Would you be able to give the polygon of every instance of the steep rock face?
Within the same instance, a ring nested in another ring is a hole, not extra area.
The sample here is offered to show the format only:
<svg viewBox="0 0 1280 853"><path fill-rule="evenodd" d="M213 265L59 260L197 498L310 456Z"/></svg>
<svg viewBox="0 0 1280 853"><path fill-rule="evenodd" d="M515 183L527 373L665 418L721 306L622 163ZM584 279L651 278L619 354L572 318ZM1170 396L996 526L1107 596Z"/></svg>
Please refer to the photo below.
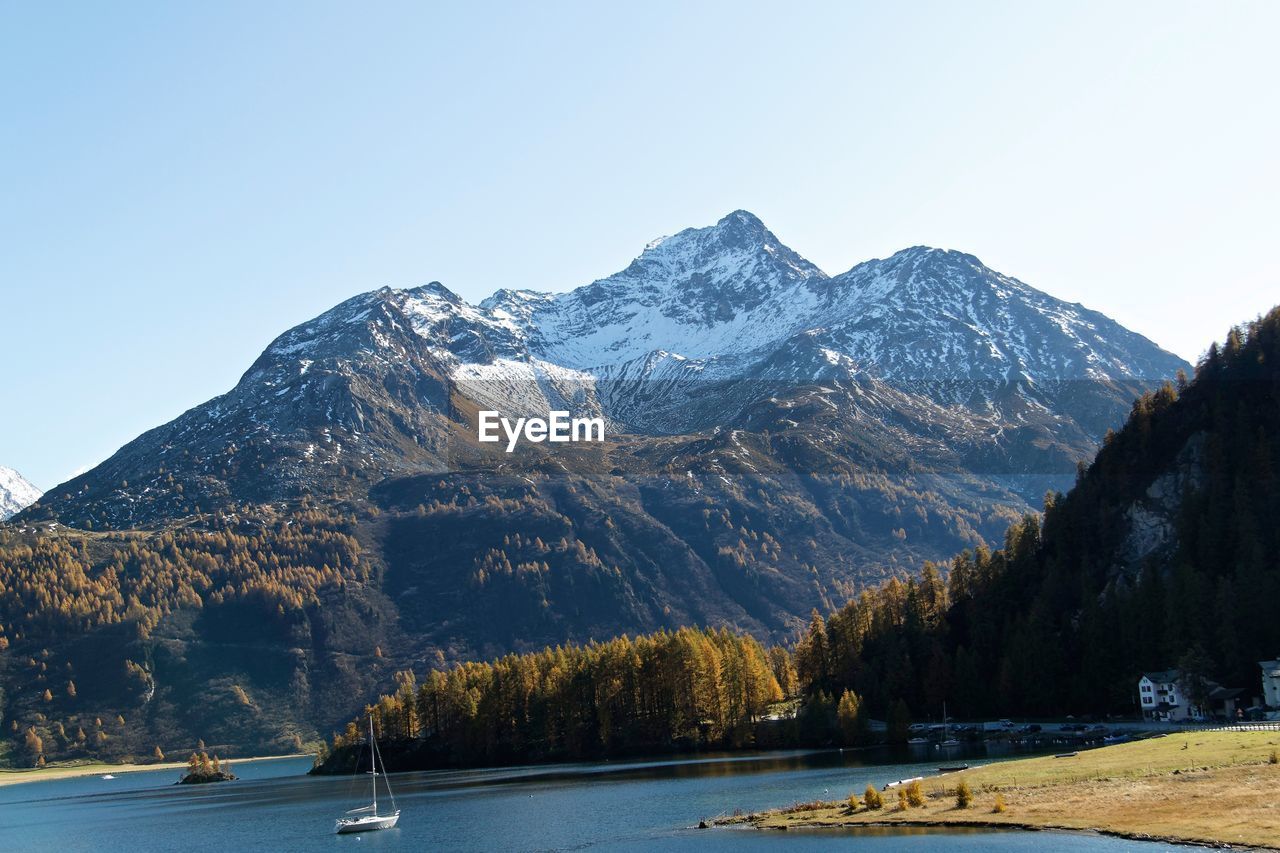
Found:
<svg viewBox="0 0 1280 853"><path fill-rule="evenodd" d="M41 492L15 470L4 466L0 466L0 521L8 518L37 501L41 496Z"/></svg>
<svg viewBox="0 0 1280 853"><path fill-rule="evenodd" d="M1117 552L1115 569L1132 579L1138 574L1145 560L1153 556L1168 556L1176 544L1176 526L1183 509L1184 497L1202 489L1205 476L1204 467L1205 434L1201 432L1190 436L1167 470L1157 476L1141 496L1129 504L1124 514L1125 533Z"/></svg>

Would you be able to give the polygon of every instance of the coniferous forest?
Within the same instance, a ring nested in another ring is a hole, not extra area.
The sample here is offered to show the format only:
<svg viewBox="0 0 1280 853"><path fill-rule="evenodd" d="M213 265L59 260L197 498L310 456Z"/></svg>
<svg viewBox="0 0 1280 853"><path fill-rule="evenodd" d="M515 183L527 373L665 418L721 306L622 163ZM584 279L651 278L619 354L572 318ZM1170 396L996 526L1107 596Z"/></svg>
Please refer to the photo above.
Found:
<svg viewBox="0 0 1280 853"><path fill-rule="evenodd" d="M1137 400L1125 426L1112 434L1068 494L1048 495L1042 516L1028 515L1009 528L1002 549L964 551L945 567L926 564L919 577L893 578L828 615L815 614L793 647L763 648L749 638L695 629L560 648L429 673L421 683L404 672L399 691L369 707L381 736L395 742L391 767L594 757L674 749L860 742L868 738L869 718L887 721L889 738L904 738L908 720L938 717L943 700L957 717L1136 714L1134 684L1141 671L1175 667L1257 693L1257 660L1280 653L1280 624L1273 612L1280 595L1280 489L1280 308L1211 347L1190 381L1183 378ZM344 770L353 761L360 728L353 721L321 767ZM797 696L798 713L778 699Z"/></svg>

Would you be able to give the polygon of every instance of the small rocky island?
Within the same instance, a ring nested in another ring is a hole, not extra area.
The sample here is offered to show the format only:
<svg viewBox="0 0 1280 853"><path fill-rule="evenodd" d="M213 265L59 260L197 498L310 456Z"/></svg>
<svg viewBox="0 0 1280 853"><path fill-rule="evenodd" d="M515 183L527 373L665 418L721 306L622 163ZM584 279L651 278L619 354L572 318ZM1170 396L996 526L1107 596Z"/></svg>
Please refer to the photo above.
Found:
<svg viewBox="0 0 1280 853"><path fill-rule="evenodd" d="M211 759L204 751L197 753L192 753L187 763L187 773L175 784L204 784L208 783L232 781L238 778L231 772L230 763L221 763L216 755Z"/></svg>

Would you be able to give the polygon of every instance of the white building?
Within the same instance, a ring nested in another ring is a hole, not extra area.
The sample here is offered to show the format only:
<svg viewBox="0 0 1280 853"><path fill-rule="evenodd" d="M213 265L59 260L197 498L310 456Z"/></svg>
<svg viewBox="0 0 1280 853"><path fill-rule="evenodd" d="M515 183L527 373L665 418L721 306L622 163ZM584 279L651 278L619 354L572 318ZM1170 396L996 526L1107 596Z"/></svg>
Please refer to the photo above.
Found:
<svg viewBox="0 0 1280 853"><path fill-rule="evenodd" d="M1263 704L1270 709L1280 709L1280 659L1265 661L1258 662L1262 672Z"/></svg>
<svg viewBox="0 0 1280 853"><path fill-rule="evenodd" d="M1144 673L1138 683L1140 705L1144 718L1163 721L1182 721L1201 716L1201 709L1193 708L1186 696L1181 671L1176 669L1159 672Z"/></svg>

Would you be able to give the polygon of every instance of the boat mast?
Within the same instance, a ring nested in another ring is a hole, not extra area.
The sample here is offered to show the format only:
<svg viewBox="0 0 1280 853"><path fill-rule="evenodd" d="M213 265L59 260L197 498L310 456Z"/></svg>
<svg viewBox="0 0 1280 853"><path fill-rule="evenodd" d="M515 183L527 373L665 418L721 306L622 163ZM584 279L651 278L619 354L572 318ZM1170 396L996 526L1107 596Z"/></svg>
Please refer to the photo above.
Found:
<svg viewBox="0 0 1280 853"><path fill-rule="evenodd" d="M372 800L373 815L377 817L376 777L377 777L376 748L374 738L373 720L370 714L369 721L370 741L371 763L372 767L371 776Z"/></svg>

